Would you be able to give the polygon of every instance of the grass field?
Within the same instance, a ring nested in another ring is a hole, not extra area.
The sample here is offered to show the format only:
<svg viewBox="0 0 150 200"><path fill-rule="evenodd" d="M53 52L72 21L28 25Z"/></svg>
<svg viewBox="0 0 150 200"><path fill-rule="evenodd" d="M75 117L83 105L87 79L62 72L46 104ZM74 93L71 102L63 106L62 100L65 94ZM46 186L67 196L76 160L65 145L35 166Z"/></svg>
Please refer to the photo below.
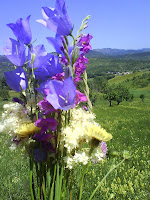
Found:
<svg viewBox="0 0 150 200"><path fill-rule="evenodd" d="M130 74L124 75L119 75L114 78L109 80L109 83L112 84L117 84L121 83L127 79L131 80L133 77L140 76L146 73L150 73L150 72L146 71L147 72L143 71L140 71L142 72L135 72Z"/></svg>
<svg viewBox="0 0 150 200"><path fill-rule="evenodd" d="M129 151L131 155L130 159L125 161L119 168L115 169L101 186L101 187L92 200L106 200L110 199L125 200L150 200L150 194L149 183L148 179L150 174L149 170L150 160L149 154L150 146L149 148L150 134L150 100L149 95L143 103L140 98L134 98L133 102L122 102L118 107L113 103L113 107L109 107L109 103L99 97L94 107L94 111L96 115L97 122L109 132L113 135L112 141L108 142L108 146L109 150L107 158L102 164L91 164L88 172L85 177L85 181L83 189L83 200L88 199L88 198L99 182L104 176L112 165L119 163L122 159L121 153L125 150ZM0 200L29 200L30 198L28 178L29 179L28 159L25 159L20 150L10 151L8 147L8 143L9 139L8 135L0 134L0 139ZM79 177L83 169L80 167L74 171L74 179L75 185L73 189L73 200L77 200L77 190L79 183ZM4 102L3 102L1 100L0 105L0 111ZM147 90L144 91L148 94Z"/></svg>

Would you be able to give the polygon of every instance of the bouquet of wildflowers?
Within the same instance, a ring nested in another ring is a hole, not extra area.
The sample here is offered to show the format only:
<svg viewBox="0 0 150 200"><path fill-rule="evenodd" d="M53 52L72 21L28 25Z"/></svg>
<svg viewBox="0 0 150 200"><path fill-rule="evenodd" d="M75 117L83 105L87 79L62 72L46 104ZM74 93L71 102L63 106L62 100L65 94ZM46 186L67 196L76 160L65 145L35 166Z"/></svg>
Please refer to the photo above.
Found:
<svg viewBox="0 0 150 200"><path fill-rule="evenodd" d="M47 37L47 41L53 46L56 51L55 55L47 53L43 45L33 47L32 36L29 22L30 16L25 19L20 18L14 23L8 24L17 39L8 38L7 47L3 49L6 56L14 65L14 71L5 72L5 78L8 86L15 91L21 93L21 98L14 98L12 103L5 104L1 119L0 131L11 135L11 149L20 148L30 160L30 187L32 199L67 199L66 194L66 186L70 177L71 171L78 165L86 165L91 162L99 162L103 160L107 151L107 147L106 142L112 139L112 135L106 132L99 124L95 122L95 116L92 112L92 105L89 98L89 91L87 83L86 65L89 61L85 56L91 49L90 41L93 37L89 34L82 34L83 30L87 27L87 23L90 16L86 17L82 22L80 29L75 37L73 35L73 25L68 14L66 4L63 0L56 0L55 8L42 7L42 11L43 19L37 21L56 33L55 38L51 37ZM84 93L78 90L78 82L83 81L85 85ZM79 200L83 194L81 189ZM72 44L69 43L72 38Z"/></svg>

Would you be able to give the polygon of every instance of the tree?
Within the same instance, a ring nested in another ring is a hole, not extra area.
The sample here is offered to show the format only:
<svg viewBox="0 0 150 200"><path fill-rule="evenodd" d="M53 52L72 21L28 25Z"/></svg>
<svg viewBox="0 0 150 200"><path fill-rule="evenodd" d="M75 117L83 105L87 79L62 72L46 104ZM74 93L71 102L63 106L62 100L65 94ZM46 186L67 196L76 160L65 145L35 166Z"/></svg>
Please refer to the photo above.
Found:
<svg viewBox="0 0 150 200"><path fill-rule="evenodd" d="M115 100L115 91L113 87L114 86L111 86L107 84L106 86L105 84L105 87L103 91L104 93L104 99L108 100L109 101L109 105L112 106L112 101Z"/></svg>
<svg viewBox="0 0 150 200"><path fill-rule="evenodd" d="M8 89L0 89L0 96L2 99L3 100L8 100L10 98L9 91Z"/></svg>
<svg viewBox="0 0 150 200"><path fill-rule="evenodd" d="M144 102L144 98L145 98L144 94L141 94L140 97L142 101L143 102Z"/></svg>
<svg viewBox="0 0 150 200"><path fill-rule="evenodd" d="M117 105L119 105L122 101L126 100L127 102L130 98L130 94L128 89L120 84L118 85L114 88L115 90L115 101L117 101Z"/></svg>
<svg viewBox="0 0 150 200"><path fill-rule="evenodd" d="M2 77L1 82L1 88L3 89L7 87L8 88L5 78L6 77Z"/></svg>
<svg viewBox="0 0 150 200"><path fill-rule="evenodd" d="M107 81L106 78L105 78L101 76L98 76L92 79L89 79L88 81L88 85L90 89L90 92L93 91L96 93L102 92L104 87L104 84L108 82Z"/></svg>
<svg viewBox="0 0 150 200"><path fill-rule="evenodd" d="M133 100L131 99L133 99L133 95L129 93L129 90L127 88L120 84L118 85L113 85L111 86L107 84L104 89L104 91L103 91L105 95L104 96L105 99L109 101L109 105L112 106L112 101L116 101L117 103L118 106L122 101L126 100L125 101Z"/></svg>

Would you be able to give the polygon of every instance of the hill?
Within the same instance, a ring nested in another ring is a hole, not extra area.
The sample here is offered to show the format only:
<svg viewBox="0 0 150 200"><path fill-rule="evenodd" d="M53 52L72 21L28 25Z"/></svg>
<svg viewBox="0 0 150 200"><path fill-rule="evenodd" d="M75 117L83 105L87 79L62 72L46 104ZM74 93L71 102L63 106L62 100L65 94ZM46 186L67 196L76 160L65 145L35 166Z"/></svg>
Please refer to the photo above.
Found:
<svg viewBox="0 0 150 200"><path fill-rule="evenodd" d="M125 50L127 49L117 49L107 48L103 48L101 49L93 49L93 51L95 51L104 54L102 55L114 56L121 55L134 54L139 53L150 52L150 48L136 49L138 50L129 49Z"/></svg>
<svg viewBox="0 0 150 200"><path fill-rule="evenodd" d="M118 76L114 76L116 77L109 80L109 84L121 84L129 88L130 92L135 96L133 97L138 97L142 94L144 94L145 97L150 99L150 72L135 72L135 73L124 75Z"/></svg>
<svg viewBox="0 0 150 200"><path fill-rule="evenodd" d="M87 55L88 58L104 58L121 59L133 60L146 61L150 61L150 49L146 49L132 50L123 50L115 49L111 49L107 48L109 49L94 49L90 51Z"/></svg>
<svg viewBox="0 0 150 200"><path fill-rule="evenodd" d="M115 56L115 58L124 59L128 59L129 61L129 59L133 60L146 61L150 61L150 52L145 52L141 53L128 54L121 56Z"/></svg>
<svg viewBox="0 0 150 200"><path fill-rule="evenodd" d="M4 76L4 72L6 71L10 71L14 69L14 68L11 62L4 56L0 55L0 78Z"/></svg>

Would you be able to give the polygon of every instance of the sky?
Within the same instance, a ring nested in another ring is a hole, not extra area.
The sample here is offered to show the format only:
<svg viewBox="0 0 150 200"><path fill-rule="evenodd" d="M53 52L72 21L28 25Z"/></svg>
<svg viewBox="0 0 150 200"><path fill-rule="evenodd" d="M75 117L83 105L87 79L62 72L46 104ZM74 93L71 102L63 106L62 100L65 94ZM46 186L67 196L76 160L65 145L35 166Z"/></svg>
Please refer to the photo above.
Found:
<svg viewBox="0 0 150 200"><path fill-rule="evenodd" d="M93 49L104 48L132 49L150 48L150 0L65 0L68 7L68 12L70 16L71 20L74 25L74 29L73 34L76 35L82 21L87 15L91 15L91 19L89 20L88 27L84 33L90 33L93 37L91 44ZM25 18L30 15L31 15L30 21L32 33L32 41L37 40L34 45L44 44L44 45L48 53L54 51L53 47L47 42L46 37L54 37L55 33L35 21L38 19L42 19L41 8L44 6L51 7L55 7L55 0L1 0L0 6L0 54L4 54L2 53L1 48L5 46L8 38L10 37L16 39L12 32L10 28L5 25L11 23L15 23L17 19L21 18Z"/></svg>

